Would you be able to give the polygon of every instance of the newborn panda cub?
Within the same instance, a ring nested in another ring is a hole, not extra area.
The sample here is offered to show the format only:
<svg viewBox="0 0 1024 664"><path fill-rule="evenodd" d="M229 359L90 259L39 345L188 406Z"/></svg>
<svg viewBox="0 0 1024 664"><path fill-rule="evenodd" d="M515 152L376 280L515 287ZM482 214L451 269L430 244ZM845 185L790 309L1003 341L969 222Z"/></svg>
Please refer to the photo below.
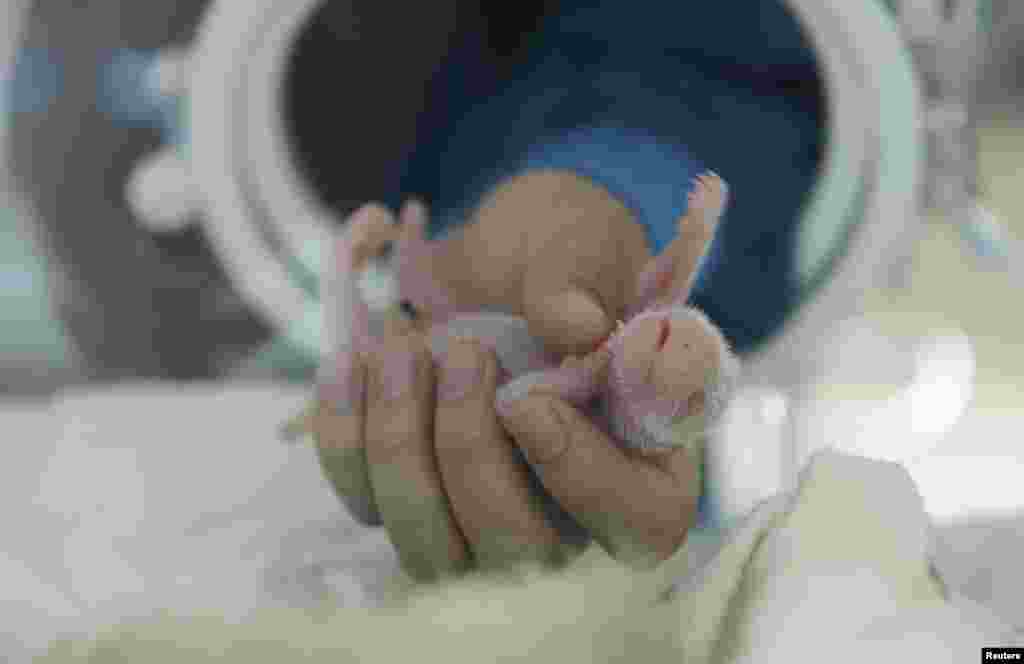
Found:
<svg viewBox="0 0 1024 664"><path fill-rule="evenodd" d="M531 334L524 318L502 314L460 311L433 271L441 257L443 240L429 241L425 239L426 212L422 205L406 205L400 223L407 228L394 243L372 242L372 236L388 237L393 224L379 208L376 215L358 211L337 247L332 301L339 344L330 364L374 344L379 335L414 330L426 335L434 360L442 362L451 339L468 336L494 351L502 371L495 403L498 413L506 412L515 401L534 391L553 394L581 409L623 447L643 453L657 453L685 446L700 467L703 457L703 439L719 422L739 372L739 366L720 330L699 311L685 305L700 262L709 247L727 200L727 186L716 174L708 173L696 177L686 214L677 221L679 236L636 277L635 297L625 313L626 320L590 354L557 362ZM387 251L369 250L374 244L390 247Z"/></svg>
<svg viewBox="0 0 1024 664"><path fill-rule="evenodd" d="M506 315L458 311L433 274L443 242L426 240L426 209L411 204L403 210L401 225L407 228L382 261L352 261L362 267L346 281L357 291L349 333L355 337L374 337L399 317L428 334L433 355L440 360L451 337L472 337L495 350L507 381L498 391L496 404L500 413L532 390L552 393L589 412L605 430L627 446L643 452L655 452L681 446L690 447L720 419L738 372L738 364L720 330L697 309L685 306L700 260L707 250L727 203L728 189L720 177L710 171L695 178L686 215L678 220L678 237L638 275L635 297L626 319L597 350L584 357L569 357L558 368L529 335L523 319ZM376 227L366 216L352 231L356 237L372 235ZM341 248L341 253L354 252L359 243Z"/></svg>
<svg viewBox="0 0 1024 664"><path fill-rule="evenodd" d="M638 276L636 295L626 319L596 350L583 357L568 357L558 367L544 366L545 357L521 319L497 316L453 315L445 325L431 325L431 346L438 358L442 357L448 339L455 335L476 337L483 345L494 348L506 380L496 392L496 411L507 414L513 403L531 393L545 393L561 398L582 410L620 446L641 454L658 454L683 447L698 469L697 483L703 484L704 445L720 423L739 376L741 367L720 330L700 310L685 305L701 258L705 254L726 203L727 187L715 174L699 176L691 193L688 213L679 223L679 236ZM577 526L560 510L552 508L552 515L567 533L577 532Z"/></svg>

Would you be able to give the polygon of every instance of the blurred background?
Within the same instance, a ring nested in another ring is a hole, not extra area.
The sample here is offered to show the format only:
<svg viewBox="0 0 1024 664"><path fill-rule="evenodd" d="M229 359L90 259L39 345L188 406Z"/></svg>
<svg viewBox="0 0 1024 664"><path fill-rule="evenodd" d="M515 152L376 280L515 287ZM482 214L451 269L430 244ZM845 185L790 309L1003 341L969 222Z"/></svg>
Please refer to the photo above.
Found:
<svg viewBox="0 0 1024 664"><path fill-rule="evenodd" d="M8 70L6 159L12 220L22 245L12 250L11 269L30 289L10 283L26 311L1 352L9 390L37 391L75 380L110 382L127 378L203 379L230 375L309 378L314 366L274 331L235 279L197 220L204 213L178 155L189 142L188 111L170 54L192 46L206 2L166 2L144 9L40 2L11 4ZM490 155L501 152L502 133L481 126L515 123L514 113L473 109L483 97L504 95L494 82L515 79L513 95L536 100L532 113L581 114L607 103L606 115L665 105L663 115L682 110L665 104L666 94L644 80L631 83L646 98L633 103L619 92L579 102L581 109L549 100L562 83L556 51L567 43L577 56L593 52L586 30L607 28L607 13L583 11L556 27L560 40L536 42L536 28L558 3L535 0L507 8L497 4L483 12L473 3L445 3L444 8L410 9L401 23L371 3L326 3L297 37L285 94L292 156L310 188L339 219L359 201L394 198L389 182L400 180L404 195L428 190L451 209L459 206L457 191L482 186L477 175ZM795 210L812 183L821 153L822 100L813 61L792 19L774 2L759 3L744 24L746 32L778 35L763 49L772 61L757 73L708 37L680 40L679 54L710 52L705 65L739 78L773 108L758 110L738 102L746 87L711 86L706 105L687 122L733 121L759 114L775 128L762 133L791 165L793 176L776 180L773 195L750 195L738 205L770 206L779 226L772 234L747 239L761 263L775 262L780 281L790 267ZM755 302L746 301L733 334L747 346L782 321L789 296L781 283ZM373 65L345 68L344 90L324 95L325 64L350 58ZM689 141L693 153L743 153L740 144L715 146L712 139L696 133ZM637 14L618 11L633 31L666 30ZM455 119L476 112L476 131L452 128ZM624 63L621 47L615 64L643 72L645 60ZM709 87L696 69L685 74L698 86ZM433 103L425 114L415 112L425 93ZM437 64L450 56L454 64L435 77ZM538 62L537 76L515 78ZM754 170L734 155L734 170ZM723 10L705 9L711 18L722 21ZM747 177L765 188L771 178ZM589 96L577 83L572 97ZM514 140L527 141L529 125ZM668 115L654 121L683 122Z"/></svg>
<svg viewBox="0 0 1024 664"><path fill-rule="evenodd" d="M279 362L274 360L275 336L266 321L244 302L198 224L158 233L131 203L127 185L138 165L182 132L177 102L145 97L145 81L155 53L192 44L207 1L187 0L161 2L149 7L14 1L5 4L4 74L3 171L4 210L3 335L0 339L0 367L5 391L39 392L73 381L146 377L181 379L219 377L248 366L253 375L289 373L307 379L310 369L284 350ZM998 172L1009 178L1015 169L1000 170L1011 153L1004 134L1013 133L1015 91L1024 84L1018 79L1016 26L1024 19L1015 3L996 0L990 6L994 28L980 84L968 75L976 108L977 137L988 149L981 159L981 191L986 200L996 195ZM348 169L348 194L357 191L367 199L388 196L378 185L409 134L400 111L387 109L409 104L401 80L416 81L414 67L403 60L406 71L384 64L389 46L377 51L377 73L393 83L375 92L373 113L345 107L355 128L367 122L394 125L392 144L364 150L348 133L342 136L349 151L367 154L359 169ZM322 109L303 111L298 139L310 178L338 210L353 205L321 182L324 173L343 168L347 155L334 156L316 151L318 132L335 131L328 123L348 102L324 100ZM460 16L460 24L475 23L497 47L496 59L510 62L546 4L538 1L494 16ZM326 17L304 36L308 61L338 22ZM399 25L393 31L408 45L429 54L444 46ZM941 71L954 71L962 62L922 49L918 59ZM361 29L371 34L386 17L369 11L360 17ZM958 263L970 271L998 261L976 262L966 254ZM320 76L319 69L296 65L308 79ZM424 15L415 18L441 26L447 18ZM939 90L947 83L931 75L924 82ZM914 283L943 289L931 275ZM993 200L989 209L995 212L1012 203ZM930 224L929 233L942 233L942 224ZM296 95L310 94L298 79ZM961 247L955 232L947 238ZM999 214L1002 223L1013 215Z"/></svg>
<svg viewBox="0 0 1024 664"><path fill-rule="evenodd" d="M0 6L0 105L4 109L0 132L0 386L9 398L49 395L68 387L106 386L123 380L308 379L313 368L275 335L269 323L246 303L197 224L157 233L125 192L139 162L175 140L181 110L164 97L138 99L155 52L191 44L208 0L71 2L67 0L5 0ZM972 114L967 152L944 160L970 170L967 202L932 191L932 209L905 260L881 288L864 291L856 317L836 321L826 370L807 385L799 399L786 395L761 400L759 418L785 420L806 453L825 444L906 463L919 483L929 511L945 525L946 561L957 585L1023 619L1024 575L998 576L1013 555L1024 556L1024 396L1024 315L1021 308L1024 208L1024 2L993 0L985 5L992 27L984 51L950 94L966 95ZM353 174L363 198L385 197L372 184L399 152L405 129L396 126L393 146L349 145L372 157ZM934 72L954 72L963 65L955 50L925 47L914 49L926 95L942 95L948 82ZM360 122L397 122L386 109L404 104L402 69L388 70L375 105L361 110ZM391 42L374 47L382 63L396 43L425 50L444 48L422 36L429 12L395 25ZM495 21L510 34L522 34L542 2ZM168 225L195 213L180 197L171 202ZM366 26L394 20L382 11L363 17ZM510 59L521 45L513 39L502 46ZM931 146L931 158L942 160L942 141ZM333 168L329 159L312 170ZM341 209L355 201L334 200Z"/></svg>
<svg viewBox="0 0 1024 664"><path fill-rule="evenodd" d="M172 102L144 98L142 79L157 50L190 45L208 1L171 0L143 8L117 2L99 4L12 0L4 4L2 55L2 178L2 316L4 332L0 339L0 383L7 392L40 392L74 381L139 377L185 379L224 376L274 347L274 336L266 321L243 302L198 225L155 234L129 202L125 187L137 165L181 131ZM915 286L945 292L973 293L971 278L988 278L1010 288L1009 273L984 271L1002 260L990 236L1014 233L1012 189L1000 184L1017 173L1012 164L1021 91L1019 30L1024 16L1018 2L991 0L994 28L977 83L970 76L980 154L977 184L989 210L996 213L1001 230L959 234L958 225L929 224L921 259L939 250L939 236L967 254L950 261L965 272L947 269L915 279ZM394 145L374 146L379 161L352 171L350 189L371 198L387 195L372 183L400 151L403 132L398 112L385 110L402 104L401 71L379 71L394 83L378 94L375 118L358 116L353 122L396 123ZM506 62L515 58L517 34L528 31L545 4L539 1L501 17L460 19L490 31ZM305 111L300 139L315 147L318 128L339 108L327 103L325 110ZM275 363L272 352L260 366L272 376L297 367L298 378L308 377L308 368L287 355ZM311 179L338 166L346 158L320 155L310 148ZM940 70L953 70L962 63L922 50L919 59ZM427 52L438 47L407 29L397 28L402 40ZM318 26L303 39L321 44L327 28ZM365 31L386 18L369 13L361 18ZM354 202L335 197L330 202L341 210ZM939 89L945 83L925 77L925 83ZM344 136L353 151L360 147ZM446 19L424 16L417 21Z"/></svg>
<svg viewBox="0 0 1024 664"><path fill-rule="evenodd" d="M219 359L266 340L269 331L237 301L196 228L170 237L156 237L135 220L124 197L125 183L137 161L165 141L159 111L138 103L117 115L117 89L107 83L118 54L149 51L191 41L206 2L194 0L151 4L35 2L12 0L3 7L5 92L4 175L4 318L0 356L5 390L32 391L55 387L68 380L110 380L133 376L182 378L211 375ZM130 88L133 71L129 66L121 84Z"/></svg>

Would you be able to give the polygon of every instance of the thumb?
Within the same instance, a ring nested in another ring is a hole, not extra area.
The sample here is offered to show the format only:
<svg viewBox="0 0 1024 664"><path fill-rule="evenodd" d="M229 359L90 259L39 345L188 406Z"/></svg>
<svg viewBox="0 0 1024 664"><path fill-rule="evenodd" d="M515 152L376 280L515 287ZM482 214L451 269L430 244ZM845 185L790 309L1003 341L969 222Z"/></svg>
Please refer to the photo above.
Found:
<svg viewBox="0 0 1024 664"><path fill-rule="evenodd" d="M625 453L621 445L581 412L558 399L540 395L531 395L516 401L501 414L503 423L524 455L546 491L616 559L640 568L649 568L673 555L680 547L696 518L697 508L696 470L688 454L676 452L663 463L651 463L649 459ZM674 468L671 472L664 467L666 463L688 470L684 473Z"/></svg>
<svg viewBox="0 0 1024 664"><path fill-rule="evenodd" d="M502 421L531 465L535 467L552 465L564 456L568 450L570 441L563 417L558 411L552 398L540 395L531 395L518 400L501 410Z"/></svg>
<svg viewBox="0 0 1024 664"><path fill-rule="evenodd" d="M614 322L593 293L581 288L570 288L565 291L529 297L524 302L524 313L531 335L540 340L547 351L560 355L581 355L591 352L614 329Z"/></svg>

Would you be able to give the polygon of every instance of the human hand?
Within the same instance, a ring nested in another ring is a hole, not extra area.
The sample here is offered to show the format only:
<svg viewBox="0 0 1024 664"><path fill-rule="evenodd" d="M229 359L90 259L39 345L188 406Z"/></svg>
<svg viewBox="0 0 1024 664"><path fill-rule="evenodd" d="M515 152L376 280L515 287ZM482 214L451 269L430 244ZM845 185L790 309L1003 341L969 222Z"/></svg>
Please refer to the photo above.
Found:
<svg viewBox="0 0 1024 664"><path fill-rule="evenodd" d="M697 495L694 461L679 449L656 457L626 452L567 402L542 393L532 394L515 403L499 416L495 409L498 369L494 352L471 340L456 340L436 366L421 335L414 333L388 338L374 351L340 359L336 380L323 386L314 428L321 463L336 492L362 522L385 527L404 569L417 580L434 580L472 568L501 569L524 560L563 565L575 552L546 518L540 498L531 491L529 469L520 461L515 448L522 450L545 488L614 557L629 565L650 566L675 553L695 519Z"/></svg>
<svg viewBox="0 0 1024 664"><path fill-rule="evenodd" d="M638 565L661 560L675 551L696 516L696 462L680 450L645 457L624 450L565 401L554 396L530 396L498 417L494 410L496 371L483 371L473 399L453 409L433 383L448 370L433 363L420 334L431 319L429 308L421 308L417 324L394 325L390 338L372 353L350 353L339 361L335 387L324 388L315 426L323 470L357 519L386 527L406 569L419 578L432 578L473 565L502 566L518 558L565 559L565 548L529 488L527 471L519 461L514 444L528 455L547 490L616 557ZM558 173L524 179L487 199L448 257L429 250L431 278L444 285L461 305L499 305L524 316L549 349L583 353L607 337L637 286L635 265L647 261L639 228L615 201L589 184ZM713 233L724 202L724 187L717 213L709 214L701 196L691 197L692 212L680 221L680 235L655 267L669 266L673 284L690 278ZM352 228L350 265L356 269L403 233L385 209L367 205ZM526 263L514 250L512 264L501 265L490 252L473 250L495 245L495 233L508 235L503 246L516 248L515 235L538 228L551 229L539 246L558 247L563 256L537 256ZM401 399L385 397L387 392L352 386L387 381L385 365L412 354L415 358L412 385ZM526 229L499 220L526 214L537 203L553 222ZM564 364L598 371L606 369L607 353L597 352ZM477 366L496 367L493 352L478 347L468 353ZM601 226L625 231L626 243L608 243ZM478 288L460 288L466 273L473 275ZM573 235L602 241L590 244L570 239ZM404 232L420 234L410 223ZM594 463L595 472L579 472ZM340 411L330 403L346 403Z"/></svg>
<svg viewBox="0 0 1024 664"><path fill-rule="evenodd" d="M541 504L531 490L527 471L493 409L499 371L494 353L474 341L454 340L443 358L435 364L423 337L416 332L387 338L370 352L340 356L335 380L324 384L320 391L320 407L313 427L322 468L337 493L360 522L384 526L407 574L427 582L471 568L498 569L526 560L555 564L563 563L573 553L546 519Z"/></svg>
<svg viewBox="0 0 1024 664"><path fill-rule="evenodd" d="M323 471L355 517L368 525L384 525L406 570L417 579L433 579L471 567L498 568L527 559L559 564L570 557L573 549L547 520L540 498L531 491L531 479L516 447L526 453L555 499L573 506L570 511L615 556L632 563L651 563L673 553L693 520L686 510L696 503L694 481L687 481L688 460L681 456L656 459L632 458L564 401L561 405L568 424L540 435L530 422L543 426L546 409L533 418L534 396L508 413L502 423L495 410L498 370L494 352L475 342L454 342L446 355L433 362L420 328L397 328L372 348L347 349L334 359L332 380L323 381L313 427ZM352 230L352 264L359 267L358 257L373 256L392 236L385 210L371 209L358 218ZM580 475L581 465L545 462L544 447L569 440L583 457L578 464L594 458L596 471L588 480ZM606 370L609 358L605 350L566 360L565 365L585 368L596 376ZM452 377L464 380L460 393L452 393Z"/></svg>
<svg viewBox="0 0 1024 664"><path fill-rule="evenodd" d="M493 411L499 371L494 353L471 343L452 342L446 354L435 363L423 334L430 321L426 314L405 325L386 326L384 335L369 342L354 311L347 329L352 338L332 358L320 380L318 409L311 423L323 472L351 513L365 525L384 525L405 569L412 577L428 581L472 567L499 568L524 559L558 563L570 554L546 518L528 483L529 476ZM339 244L344 267L356 271L393 241L397 230L387 209L365 205L351 220L347 238ZM353 273L337 285L351 289Z"/></svg>

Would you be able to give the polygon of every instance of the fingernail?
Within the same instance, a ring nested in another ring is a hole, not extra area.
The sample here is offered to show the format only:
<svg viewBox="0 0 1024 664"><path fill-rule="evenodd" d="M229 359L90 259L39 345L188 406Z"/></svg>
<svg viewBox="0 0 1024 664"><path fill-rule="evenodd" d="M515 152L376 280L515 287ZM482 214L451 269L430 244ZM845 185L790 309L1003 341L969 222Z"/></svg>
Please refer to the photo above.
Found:
<svg viewBox="0 0 1024 664"><path fill-rule="evenodd" d="M366 203L357 208L350 213L346 221L348 225L355 226L368 214L370 204Z"/></svg>
<svg viewBox="0 0 1024 664"><path fill-rule="evenodd" d="M422 222L427 218L429 213L425 203L415 198L410 198L404 204L400 212L400 222L404 224L407 223L413 224Z"/></svg>
<svg viewBox="0 0 1024 664"><path fill-rule="evenodd" d="M452 341L449 345L445 355L438 387L438 398L444 400L457 400L465 397L483 379L483 363L479 352L474 343L464 338L459 338Z"/></svg>
<svg viewBox="0 0 1024 664"><path fill-rule="evenodd" d="M387 214L387 209L382 206L378 203L368 202L358 208L351 213L347 221L347 225L354 228L366 223L371 216L382 213Z"/></svg>
<svg viewBox="0 0 1024 664"><path fill-rule="evenodd" d="M322 368L318 377L318 396L329 404L337 415L349 415L354 413L363 396L364 385L362 372L358 370L354 357L350 352L340 356L334 361Z"/></svg>
<svg viewBox="0 0 1024 664"><path fill-rule="evenodd" d="M388 400L395 400L403 398L410 392L415 379L416 367L416 356L411 348L395 348L378 352L378 361L377 366L379 383L383 392L382 396Z"/></svg>

